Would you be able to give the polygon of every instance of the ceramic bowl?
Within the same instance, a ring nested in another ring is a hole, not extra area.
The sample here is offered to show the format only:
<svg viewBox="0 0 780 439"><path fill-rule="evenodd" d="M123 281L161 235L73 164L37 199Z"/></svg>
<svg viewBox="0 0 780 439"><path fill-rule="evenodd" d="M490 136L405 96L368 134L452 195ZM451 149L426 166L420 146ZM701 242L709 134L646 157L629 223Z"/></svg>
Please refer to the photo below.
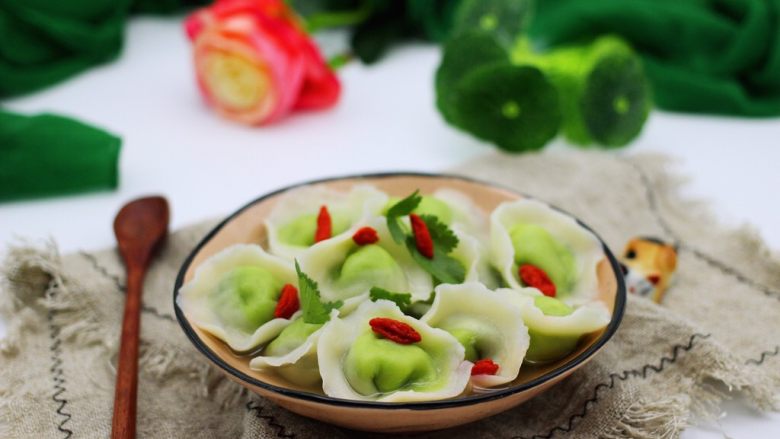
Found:
<svg viewBox="0 0 780 439"><path fill-rule="evenodd" d="M474 394L446 400L409 403L383 403L338 399L296 387L272 374L266 374L249 368L249 358L235 355L226 344L191 324L175 303L179 288L193 277L196 268L208 258L226 247L239 243L256 243L265 246L267 239L263 221L282 194L303 185L314 184L345 191L357 183L372 184L393 196L404 197L416 189L429 193L444 187L460 191L468 195L488 214L500 203L521 198L525 195L491 184L455 176L412 173L392 173L341 177L309 182L275 191L256 199L229 216L212 230L195 248L184 262L177 277L173 294L176 317L187 336L203 354L231 379L285 408L298 414L355 430L390 433L427 431L447 428L485 418L514 407L545 391L581 367L602 349L618 328L623 314L626 297L621 271L611 251L604 245L604 259L598 264L599 296L612 311L611 321L605 329L585 336L573 353L558 361L534 367L523 366L519 377L509 385L488 393Z"/></svg>

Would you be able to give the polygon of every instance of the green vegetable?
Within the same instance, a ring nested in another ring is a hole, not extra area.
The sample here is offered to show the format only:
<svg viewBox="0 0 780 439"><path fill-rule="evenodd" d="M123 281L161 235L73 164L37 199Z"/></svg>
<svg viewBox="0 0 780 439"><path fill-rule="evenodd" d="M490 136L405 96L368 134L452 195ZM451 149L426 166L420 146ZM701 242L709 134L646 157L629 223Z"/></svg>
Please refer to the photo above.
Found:
<svg viewBox="0 0 780 439"><path fill-rule="evenodd" d="M405 277L403 270L390 253L379 245L366 245L358 248L346 257L338 274L338 282L343 285L350 285L363 284L368 287L377 286L383 288L392 288L397 286Z"/></svg>
<svg viewBox="0 0 780 439"><path fill-rule="evenodd" d="M513 63L535 66L543 70L559 90L564 118L563 129L565 136L574 143L585 145L595 142L602 145L613 147L625 145L640 133L651 107L651 100L648 81L645 76L640 59L624 41L617 37L607 36L596 39L592 44L563 47L542 54L534 52L527 40L520 40L512 52Z"/></svg>
<svg viewBox="0 0 780 439"><path fill-rule="evenodd" d="M528 264L534 265L544 271L555 285L558 295L564 295L570 292L576 280L577 272L574 257L570 250L556 240L544 227L534 224L517 224L508 231L515 253L515 261L517 265Z"/></svg>
<svg viewBox="0 0 780 439"><path fill-rule="evenodd" d="M533 4L532 0L463 0L455 13L452 35L456 35L477 29L492 35L500 42L508 45L515 41L530 20Z"/></svg>
<svg viewBox="0 0 780 439"><path fill-rule="evenodd" d="M397 293L391 292L379 287L372 287L370 291L370 300L375 301L382 299L393 301L404 313L411 306L411 294L407 293Z"/></svg>
<svg viewBox="0 0 780 439"><path fill-rule="evenodd" d="M446 121L451 124L457 125L459 120L454 104L456 85L466 74L481 66L492 62L508 60L508 55L504 48L500 46L492 36L485 32L474 31L460 34L451 39L444 45L442 61L436 71L435 80L436 106Z"/></svg>
<svg viewBox="0 0 780 439"><path fill-rule="evenodd" d="M274 318L274 312L283 284L268 271L260 267L248 266L241 266L233 269L223 275L218 284L215 293L209 297L211 306L222 321L227 322L247 333L252 333L258 328Z"/></svg>
<svg viewBox="0 0 780 439"><path fill-rule="evenodd" d="M413 344L403 345L377 336L372 332L366 332L355 340L344 360L345 375L352 388L363 395L374 395L378 393L387 393L400 390L415 390L423 388L436 379L436 370L431 356L419 346Z"/></svg>
<svg viewBox="0 0 780 439"><path fill-rule="evenodd" d="M491 63L480 67L467 74L456 86L452 101L457 127L466 131L477 137L494 143L501 148L513 152L520 152L540 149L557 134L561 123L561 112L558 92L539 69L528 66L515 66L508 62Z"/></svg>
<svg viewBox="0 0 780 439"><path fill-rule="evenodd" d="M267 345L263 353L266 356L280 356L285 355L302 345L310 335L322 327L322 324L314 324L306 323L303 318L298 318L289 325L285 327L277 337Z"/></svg>
<svg viewBox="0 0 780 439"><path fill-rule="evenodd" d="M317 283L300 270L299 264L296 259L295 264L298 280L300 304L303 315L302 319L305 323L314 324L322 324L328 321L330 317L330 311L341 307L343 303L340 301L323 303L320 298L320 294Z"/></svg>

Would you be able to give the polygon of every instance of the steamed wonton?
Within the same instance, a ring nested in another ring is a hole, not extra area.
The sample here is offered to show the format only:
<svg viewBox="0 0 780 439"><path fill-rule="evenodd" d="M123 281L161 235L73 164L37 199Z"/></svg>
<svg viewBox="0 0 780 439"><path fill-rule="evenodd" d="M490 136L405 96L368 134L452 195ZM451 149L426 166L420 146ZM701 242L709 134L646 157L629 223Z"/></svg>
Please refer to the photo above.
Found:
<svg viewBox="0 0 780 439"><path fill-rule="evenodd" d="M464 349L454 337L445 331L431 327L413 318L404 315L394 303L384 300L363 302L357 310L346 318L331 319L323 328L318 343L317 351L324 392L332 397L356 400L371 400L383 402L409 402L445 399L457 396L464 391L469 381L472 364L464 360ZM400 344L383 337L374 332L369 322L376 317L393 319L409 325L421 335L420 341L410 344Z"/></svg>
<svg viewBox="0 0 780 439"><path fill-rule="evenodd" d="M560 300L539 294L532 288L525 288L520 290L506 289L499 289L496 293L503 293L520 311L520 316L527 327L530 338L530 343L526 356L526 361L537 362L547 362L557 360L565 356L575 349L582 336L599 330L609 324L611 317L610 313L605 304L599 301L593 301L575 306L571 306Z"/></svg>
<svg viewBox="0 0 780 439"><path fill-rule="evenodd" d="M490 291L481 283L474 282L457 285L440 285L435 289L436 295L431 308L420 320L434 327L442 329L455 336L465 349L465 359L472 362L486 359L491 360L500 367L495 375L482 374L472 376L472 382L477 386L490 387L510 382L517 377L526 352L529 346L528 330L520 317L518 310L505 293Z"/></svg>
<svg viewBox="0 0 780 439"><path fill-rule="evenodd" d="M523 286L518 273L518 267L525 264L530 264L544 271L557 289L556 297L571 305L590 301L597 294L597 275L596 266L604 257L602 244L593 234L570 217L553 209L544 203L530 199L522 199L517 201L501 203L491 215L491 261L509 287L518 289Z"/></svg>
<svg viewBox="0 0 780 439"><path fill-rule="evenodd" d="M348 193L339 192L319 186L307 186L293 190L281 197L265 221L271 253L292 260L314 244L318 213L322 205L326 206L331 216L333 238L348 230L357 222L367 217L378 214L386 204L388 196L371 185L356 185Z"/></svg>
<svg viewBox="0 0 780 439"><path fill-rule="evenodd" d="M197 269L193 278L181 287L177 300L178 305L195 325L221 339L236 351L247 351L273 338L289 324L292 320L274 317L274 312L283 287L287 284L297 285L297 276L291 264L267 253L259 246L252 244L237 244L227 248L203 262Z"/></svg>
<svg viewBox="0 0 780 439"><path fill-rule="evenodd" d="M413 260L406 247L395 243L390 235L384 217L374 217L337 237L317 244L299 258L300 268L318 283L323 300L328 301L343 300L347 308L356 300L364 300L371 288L376 287L395 292L411 293L413 300L427 300L433 290L432 277ZM375 229L379 238L378 242L362 246L355 243L352 236L360 228L366 226Z"/></svg>

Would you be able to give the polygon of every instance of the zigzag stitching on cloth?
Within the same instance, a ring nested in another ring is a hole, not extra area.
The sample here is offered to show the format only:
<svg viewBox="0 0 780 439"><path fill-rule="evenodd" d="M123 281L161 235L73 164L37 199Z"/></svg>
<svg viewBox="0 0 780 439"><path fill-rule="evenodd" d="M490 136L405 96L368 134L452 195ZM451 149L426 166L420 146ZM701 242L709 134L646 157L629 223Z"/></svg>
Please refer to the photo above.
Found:
<svg viewBox="0 0 780 439"><path fill-rule="evenodd" d="M276 429L276 437L290 439L295 437L295 434L286 432L286 428L281 424L277 422L276 418L274 416L268 415L263 414L263 407L251 400L247 402L246 407L247 411L251 411L255 412L255 416L260 419L267 421L268 425Z"/></svg>
<svg viewBox="0 0 780 439"><path fill-rule="evenodd" d="M119 277L108 272L106 268L101 265L95 256L84 251L80 251L79 254L89 261L94 268L101 274L112 281L119 292L125 292L125 285L121 281ZM142 311L153 315L159 318L174 322L176 321L173 316L164 313L155 308L142 303Z"/></svg>
<svg viewBox="0 0 780 439"><path fill-rule="evenodd" d="M675 245L680 249L691 252L695 257L716 268L728 275L735 277L738 281L764 293L766 295L780 300L780 292L775 291L770 287L755 281L737 270L697 249L683 242L661 215L655 194L652 188L652 183L650 179L643 169L635 163L625 158L618 158L618 160L628 165L635 170L639 177L645 191L646 198L651 211L657 222L667 235L675 241Z"/></svg>
<svg viewBox="0 0 780 439"><path fill-rule="evenodd" d="M761 353L759 359L748 359L745 363L747 364L762 365L767 358L775 356L780 355L780 345L775 346L774 350L765 351Z"/></svg>
<svg viewBox="0 0 780 439"><path fill-rule="evenodd" d="M69 438L73 435L73 431L64 426L72 418L72 414L65 410L68 403L68 399L60 396L66 392L64 372L61 366L63 362L61 358L61 349L60 328L53 323L54 311L50 310L47 315L49 330L49 334L51 342L50 348L52 364L50 368L50 373L52 374L53 388L54 392L50 398L59 405L55 413L63 418L57 426L58 431L62 432L65 439Z"/></svg>
<svg viewBox="0 0 780 439"><path fill-rule="evenodd" d="M547 433L542 435L534 435L530 439L551 439L557 432L566 433L571 432L575 426L575 422L583 418L588 414L590 407L600 399L600 390L605 389L612 389L618 381L625 381L632 377L637 377L646 378L650 371L657 373L662 372L666 366L675 363L681 353L690 351L695 345L695 341L697 337L703 339L709 338L712 334L693 333L687 344L679 344L673 346L671 356L666 356L662 357L657 365L648 363L637 369L625 370L620 373L611 373L609 376L609 381L600 383L594 387L593 396L584 402L582 411L571 416L563 426L556 426ZM511 439L529 439L523 436L516 436Z"/></svg>

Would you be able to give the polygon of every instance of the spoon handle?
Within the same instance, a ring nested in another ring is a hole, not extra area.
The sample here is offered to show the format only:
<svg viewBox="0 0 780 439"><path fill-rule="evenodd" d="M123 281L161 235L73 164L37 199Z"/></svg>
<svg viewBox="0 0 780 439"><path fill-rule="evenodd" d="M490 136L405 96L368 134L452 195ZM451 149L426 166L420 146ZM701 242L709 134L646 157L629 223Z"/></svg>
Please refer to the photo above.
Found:
<svg viewBox="0 0 780 439"><path fill-rule="evenodd" d="M143 269L128 267L126 295L119 354L118 358L111 439L135 439L136 425L136 407L138 376L138 361L141 299L144 273Z"/></svg>

